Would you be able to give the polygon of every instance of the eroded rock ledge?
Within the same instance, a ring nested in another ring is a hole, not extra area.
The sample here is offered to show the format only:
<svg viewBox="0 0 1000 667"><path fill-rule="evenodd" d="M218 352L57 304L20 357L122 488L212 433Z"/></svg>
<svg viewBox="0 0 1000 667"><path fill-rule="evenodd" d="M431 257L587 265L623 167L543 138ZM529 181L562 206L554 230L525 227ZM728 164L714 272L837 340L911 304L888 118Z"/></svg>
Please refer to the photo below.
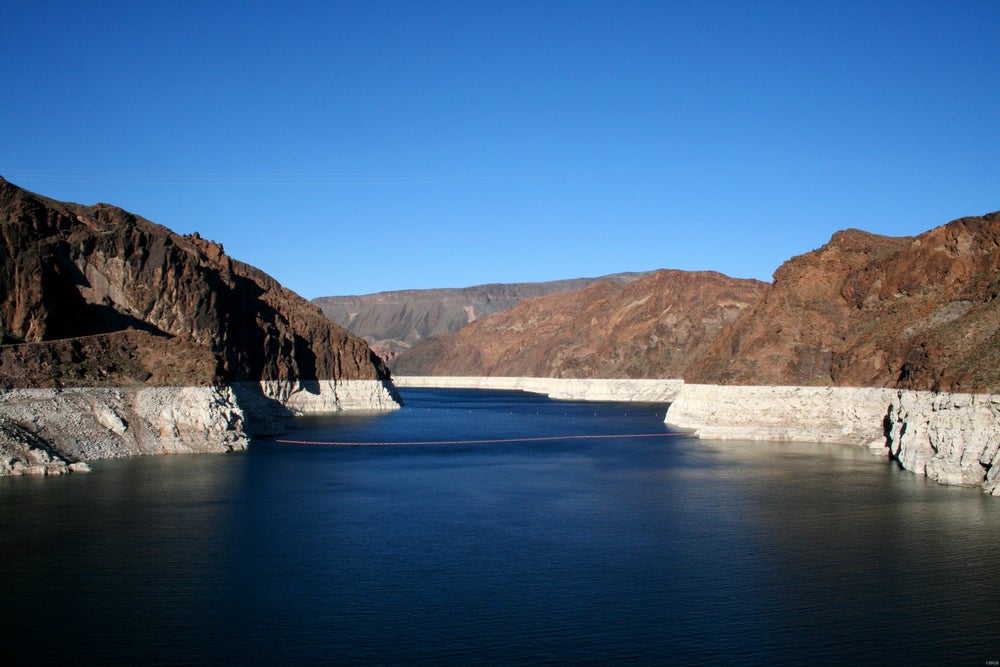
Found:
<svg viewBox="0 0 1000 667"><path fill-rule="evenodd" d="M668 410L665 420L667 424L693 430L700 438L835 443L866 446L897 461L902 468L946 484L978 485L994 496L1000 495L1000 395L951 393L872 388L772 386L729 386L685 384Z"/></svg>
<svg viewBox="0 0 1000 667"><path fill-rule="evenodd" d="M886 415L886 442L891 456L905 468L945 484L980 485L995 497L1000 495L1000 395L899 391L893 398Z"/></svg>
<svg viewBox="0 0 1000 667"><path fill-rule="evenodd" d="M303 414L352 410L386 410L398 407L394 387L381 380L331 380L298 383L246 382L224 386L87 388L19 388L0 391L0 475L37 474L57 474L89 470L88 461L137 455L237 451L247 449L250 435L280 432L287 418Z"/></svg>

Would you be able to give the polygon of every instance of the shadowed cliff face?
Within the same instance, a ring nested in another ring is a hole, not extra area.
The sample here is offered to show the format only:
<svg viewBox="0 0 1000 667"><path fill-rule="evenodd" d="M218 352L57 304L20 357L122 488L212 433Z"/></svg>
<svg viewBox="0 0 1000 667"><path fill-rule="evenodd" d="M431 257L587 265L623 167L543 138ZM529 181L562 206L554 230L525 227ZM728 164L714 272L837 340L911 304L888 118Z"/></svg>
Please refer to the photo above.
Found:
<svg viewBox="0 0 1000 667"><path fill-rule="evenodd" d="M192 236L182 236L118 208L103 204L87 206L58 202L28 192L0 179L0 325L5 343L23 342L35 345L35 355L17 346L3 347L0 362L8 381L24 372L24 383L68 382L74 384L106 384L109 367L120 382L199 383L246 380L386 379L387 369L362 340L326 319L318 308L284 288L263 272L227 257L221 245ZM72 346L47 340L78 338ZM128 336L107 336L134 329Z"/></svg>
<svg viewBox="0 0 1000 667"><path fill-rule="evenodd" d="M915 237L890 238L852 230L837 233L828 244L815 251L789 260L775 274L774 284L754 308L724 330L703 357L694 362L685 379L698 383L868 386L951 391L1000 391L1000 213L959 219Z"/></svg>
<svg viewBox="0 0 1000 667"><path fill-rule="evenodd" d="M467 325L455 334L426 339L392 361L393 370L400 375L484 375L577 378L635 378L682 377L691 357L712 341L721 328L751 306L763 291L767 283L729 278L718 273L704 272L661 271L627 284L604 281L579 291L523 300L512 308Z"/></svg>

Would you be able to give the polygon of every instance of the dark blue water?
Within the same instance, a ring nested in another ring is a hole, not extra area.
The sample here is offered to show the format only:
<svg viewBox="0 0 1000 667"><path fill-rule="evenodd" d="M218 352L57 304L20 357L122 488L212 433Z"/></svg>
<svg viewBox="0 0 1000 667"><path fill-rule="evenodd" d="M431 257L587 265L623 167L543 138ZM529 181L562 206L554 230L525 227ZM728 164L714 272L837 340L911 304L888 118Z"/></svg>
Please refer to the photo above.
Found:
<svg viewBox="0 0 1000 667"><path fill-rule="evenodd" d="M337 447L257 441L246 454L160 457L98 463L91 474L48 479L0 479L0 660L5 664L645 664L985 664L1000 657L1000 502L974 489L938 486L857 449L803 444L719 443L681 437L613 438L604 439L409 447ZM664 433L664 405L561 402L519 392L404 390L405 408L391 414L304 419L291 436L299 440L402 441L520 438L559 435Z"/></svg>

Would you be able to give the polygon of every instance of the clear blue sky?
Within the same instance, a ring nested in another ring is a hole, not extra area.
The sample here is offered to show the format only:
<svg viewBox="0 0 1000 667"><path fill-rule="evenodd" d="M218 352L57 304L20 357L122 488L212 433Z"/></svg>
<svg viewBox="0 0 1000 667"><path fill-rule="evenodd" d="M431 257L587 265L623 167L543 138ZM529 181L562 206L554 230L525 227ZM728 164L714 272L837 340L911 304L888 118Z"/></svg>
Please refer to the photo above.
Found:
<svg viewBox="0 0 1000 667"><path fill-rule="evenodd" d="M32 191L77 203L111 202L182 233L196 232L223 243L230 255L258 266L307 298L401 289L560 279L657 268L704 269L767 280L783 260L823 245L836 230L852 227L889 235L914 235L958 217L1000 210L1000 1L670 1L256 2L3 0L0 9L3 92L0 107L0 175Z"/></svg>

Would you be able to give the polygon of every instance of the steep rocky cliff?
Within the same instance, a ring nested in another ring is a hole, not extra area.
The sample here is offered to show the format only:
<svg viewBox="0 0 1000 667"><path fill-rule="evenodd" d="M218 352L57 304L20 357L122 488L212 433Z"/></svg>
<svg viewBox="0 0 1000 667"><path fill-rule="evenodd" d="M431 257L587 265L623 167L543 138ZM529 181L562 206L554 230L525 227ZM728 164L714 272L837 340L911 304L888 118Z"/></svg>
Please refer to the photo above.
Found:
<svg viewBox="0 0 1000 667"><path fill-rule="evenodd" d="M180 451L227 451L246 447L247 431L280 428L281 417L308 411L392 407L398 404L384 364L361 339L329 321L321 311L262 272L227 256L221 245L193 236L183 236L118 208L104 204L85 206L60 202L28 192L0 178L0 432L0 474L64 472L91 458Z"/></svg>
<svg viewBox="0 0 1000 667"><path fill-rule="evenodd" d="M714 339L721 328L754 304L767 285L758 281L733 279L714 272L660 271L626 284L602 281L579 291L523 300L512 308L467 325L455 334L426 339L392 361L393 370L400 375L491 375L579 378L681 378L691 358Z"/></svg>
<svg viewBox="0 0 1000 667"><path fill-rule="evenodd" d="M980 485L987 492L1000 497L1000 295L1000 213L983 216L958 219L913 238L888 238L851 230L837 233L823 248L789 260L776 272L774 283L752 309L723 330L708 350L687 371L685 384L667 415L667 423L694 429L704 438L797 439L869 443L907 469L946 484Z"/></svg>
<svg viewBox="0 0 1000 667"><path fill-rule="evenodd" d="M522 299L579 290L602 280L626 283L649 274L651 272L615 273L598 278L583 278L531 283L490 284L461 288L448 288L392 291L358 296L337 296L321 297L313 300L330 319L365 339L386 360L410 348L421 339L454 332L471 322L512 307Z"/></svg>
<svg viewBox="0 0 1000 667"><path fill-rule="evenodd" d="M100 335L132 330L146 333L139 349L162 348L169 359L169 349L183 347L183 357L200 347L203 364L187 378L206 385L218 381L286 381L328 379L386 379L386 368L362 340L330 322L318 309L259 270L227 257L221 245L193 236L182 236L116 207L103 204L89 207L59 202L31 193L0 179L0 326L5 343L38 343L55 339L77 338L72 355L116 355L123 350L100 339ZM37 385L55 381L40 368L31 374L5 374L4 381ZM79 366L79 378L63 367L59 382L86 385L105 379ZM133 378L140 382L170 382L155 375L160 362L145 363L151 376ZM4 350L5 362L23 352ZM216 361L214 367L203 361L206 353Z"/></svg>
<svg viewBox="0 0 1000 667"><path fill-rule="evenodd" d="M787 261L775 274L774 283L757 305L725 328L704 355L693 364L684 378L691 382L718 384L871 386L921 390L975 392L1000 389L1000 213L959 219L915 237L890 238L853 230L839 232L822 248Z"/></svg>

